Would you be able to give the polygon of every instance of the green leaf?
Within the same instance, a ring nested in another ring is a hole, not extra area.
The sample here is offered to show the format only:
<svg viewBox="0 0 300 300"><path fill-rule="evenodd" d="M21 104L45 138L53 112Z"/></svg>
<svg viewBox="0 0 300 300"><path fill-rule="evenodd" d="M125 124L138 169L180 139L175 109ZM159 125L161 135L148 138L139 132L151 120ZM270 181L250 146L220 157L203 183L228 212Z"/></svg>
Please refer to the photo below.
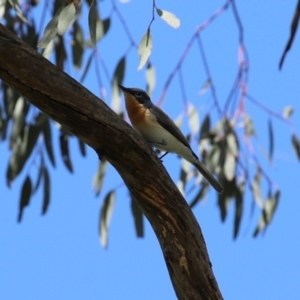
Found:
<svg viewBox="0 0 300 300"><path fill-rule="evenodd" d="M39 169L37 180L32 192L32 194L36 193L36 192L38 189L40 185L44 175L44 170L43 170L45 167L43 156L41 155L42 157Z"/></svg>
<svg viewBox="0 0 300 300"><path fill-rule="evenodd" d="M153 44L152 43L152 39L150 31L150 29L149 28L142 38L138 48L138 53L140 57L140 62L138 68L138 70L141 70L147 61L151 53L152 48Z"/></svg>
<svg viewBox="0 0 300 300"><path fill-rule="evenodd" d="M200 140L202 140L208 137L209 136L210 126L211 126L210 121L210 117L208 113L205 117L200 129Z"/></svg>
<svg viewBox="0 0 300 300"><path fill-rule="evenodd" d="M97 2L94 0L92 0L92 3L89 10L88 20L90 35L91 42L94 47L96 46L96 32L97 20L100 18L98 17Z"/></svg>
<svg viewBox="0 0 300 300"><path fill-rule="evenodd" d="M229 181L226 180L226 178L223 178L222 183L224 190L221 194L218 194L218 205L220 210L221 216L221 221L223 222L226 220L230 204L235 196L236 194L236 188L237 190L236 182L235 180Z"/></svg>
<svg viewBox="0 0 300 300"><path fill-rule="evenodd" d="M86 155L86 150L85 143L83 142L79 139L78 139L80 151L81 154L84 158Z"/></svg>
<svg viewBox="0 0 300 300"><path fill-rule="evenodd" d="M286 106L283 110L283 117L287 119L289 119L293 113L294 112L294 108L290 106Z"/></svg>
<svg viewBox="0 0 300 300"><path fill-rule="evenodd" d="M40 48L45 48L53 38L57 35L58 31L57 27L58 25L59 16L57 15L53 17L53 18L47 25L45 29L42 37L39 41L37 47Z"/></svg>
<svg viewBox="0 0 300 300"><path fill-rule="evenodd" d="M245 114L244 119L244 124L245 132L247 136L256 136L256 134L252 120L249 116Z"/></svg>
<svg viewBox="0 0 300 300"><path fill-rule="evenodd" d="M111 21L110 18L107 18L103 20L97 20L96 29L96 40L97 42L101 40L106 34L108 31L109 30Z"/></svg>
<svg viewBox="0 0 300 300"><path fill-rule="evenodd" d="M50 178L49 174L48 169L44 167L43 169L44 185L43 198L42 211L42 215L44 215L47 211L49 206L50 200L51 187L50 182Z"/></svg>
<svg viewBox="0 0 300 300"><path fill-rule="evenodd" d="M2 19L6 11L6 1L0 1L0 19Z"/></svg>
<svg viewBox="0 0 300 300"><path fill-rule="evenodd" d="M95 175L94 174L93 184L93 188L96 192L96 196L99 196L100 193L103 185L103 182L105 175L108 164L106 160L101 160L103 161L100 161L98 169Z"/></svg>
<svg viewBox="0 0 300 300"><path fill-rule="evenodd" d="M120 113L121 111L121 103L120 90L118 85L123 83L124 75L125 73L126 59L124 55L119 61L114 72L112 86L112 94L111 107L116 113Z"/></svg>
<svg viewBox="0 0 300 300"><path fill-rule="evenodd" d="M6 85L6 84L2 82L3 95L4 105L4 109L8 119L10 119L13 115L15 107L15 105L20 96L17 92L10 87Z"/></svg>
<svg viewBox="0 0 300 300"><path fill-rule="evenodd" d="M225 145L225 141L220 142L222 143L212 145L211 150L209 154L209 160L206 160L210 163L211 167L210 169L213 171L219 168L220 166L220 161L224 162L223 161L221 158L223 158L223 154L225 157L226 146L223 146L224 143Z"/></svg>
<svg viewBox="0 0 300 300"><path fill-rule="evenodd" d="M205 94L211 86L212 83L210 79L208 79L203 85L200 90L199 93L201 95Z"/></svg>
<svg viewBox="0 0 300 300"><path fill-rule="evenodd" d="M19 207L18 222L21 222L24 208L29 205L32 189L32 185L31 180L29 176L27 176L23 184L20 198Z"/></svg>
<svg viewBox="0 0 300 300"><path fill-rule="evenodd" d="M221 220L223 223L226 219L229 207L230 204L232 200L232 196L230 194L226 193L226 188L223 184L223 186L225 190L224 192L218 195L219 199L218 201L218 205L220 209L221 216Z"/></svg>
<svg viewBox="0 0 300 300"><path fill-rule="evenodd" d="M37 118L36 124L26 125L24 131L23 138L19 137L16 141L12 146L12 152L7 170L6 177L7 181L7 185L10 186L12 181L19 175L23 168L26 162L30 156L35 145L36 145L38 137L41 131L41 113Z"/></svg>
<svg viewBox="0 0 300 300"><path fill-rule="evenodd" d="M54 168L56 166L55 161L54 153L53 151L52 136L52 132L49 118L47 116L47 118L42 129L42 131L44 139L46 151L51 162Z"/></svg>
<svg viewBox="0 0 300 300"><path fill-rule="evenodd" d="M181 166L179 182L178 182L177 186L182 195L184 196L185 192L185 189L188 178L188 174L190 166L190 163L183 159L181 161Z"/></svg>
<svg viewBox="0 0 300 300"><path fill-rule="evenodd" d="M234 229L233 238L236 239L239 233L243 210L243 196L245 188L245 181L243 181L237 187L235 193L235 210L234 225Z"/></svg>
<svg viewBox="0 0 300 300"><path fill-rule="evenodd" d="M108 232L110 223L115 201L115 193L114 191L110 191L106 196L105 198L100 212L99 225L100 243L101 241L102 246L106 248L108 244Z"/></svg>
<svg viewBox="0 0 300 300"><path fill-rule="evenodd" d="M8 123L9 123L7 119L2 119L0 116L1 121L0 122L0 138L2 141L6 140L7 134Z"/></svg>
<svg viewBox="0 0 300 300"><path fill-rule="evenodd" d="M70 3L65 7L63 9L60 13L58 17L57 32L59 35L63 35L70 26L72 26L72 25L76 19L76 9L74 3Z"/></svg>
<svg viewBox="0 0 300 300"><path fill-rule="evenodd" d="M155 73L155 69L154 68L150 62L148 62L146 72L146 77L147 89L146 89L149 96L151 97L153 91L156 83Z"/></svg>
<svg viewBox="0 0 300 300"><path fill-rule="evenodd" d="M198 132L199 126L199 115L197 109L190 103L189 102L188 109L188 121L190 129L192 134L196 134Z"/></svg>
<svg viewBox="0 0 300 300"><path fill-rule="evenodd" d="M252 192L255 200L260 208L261 207L263 206L263 202L261 194L260 184L261 178L261 171L258 167L257 169L257 172L255 176L251 185Z"/></svg>
<svg viewBox="0 0 300 300"><path fill-rule="evenodd" d="M19 174L23 168L27 160L27 157L25 156L25 152L22 146L22 141L20 137L13 145L12 150L6 173L6 182L9 187L10 187L12 182Z"/></svg>
<svg viewBox="0 0 300 300"><path fill-rule="evenodd" d="M179 28L180 24L180 20L172 13L168 11L159 9L157 8L156 10L158 15L168 24L172 27L176 29Z"/></svg>
<svg viewBox="0 0 300 300"><path fill-rule="evenodd" d="M294 38L296 35L297 30L299 22L300 12L300 3L298 0L298 3L296 7L290 27L290 36L286 45L283 53L280 60L279 65L279 67L280 71L283 65L284 61L286 55L290 49L293 43Z"/></svg>
<svg viewBox="0 0 300 300"><path fill-rule="evenodd" d="M20 1L16 0L8 0L9 2L16 12L17 15L23 22L28 23L27 19L26 19L21 10L18 3ZM4 2L5 4L5 1Z"/></svg>
<svg viewBox="0 0 300 300"><path fill-rule="evenodd" d="M236 164L236 160L234 156L227 150L226 153L225 159L225 163L223 168L224 174L226 178L228 181L232 181L233 180L235 176Z"/></svg>
<svg viewBox="0 0 300 300"><path fill-rule="evenodd" d="M111 21L110 18L105 18L107 19L97 19L95 29L96 33L95 42L95 46L93 43L90 38L86 43L85 42L86 47L96 47L97 42L98 42L106 35L110 28Z"/></svg>
<svg viewBox="0 0 300 300"><path fill-rule="evenodd" d="M12 149L13 144L15 143L18 138L22 135L22 131L24 130L25 121L26 113L25 104L25 100L23 96L20 96L16 102L13 114L13 125L11 133L10 140L9 148Z"/></svg>
<svg viewBox="0 0 300 300"><path fill-rule="evenodd" d="M72 173L73 173L73 166L70 158L69 147L69 139L68 135L61 131L60 138L60 148L63 161L67 169Z"/></svg>
<svg viewBox="0 0 300 300"><path fill-rule="evenodd" d="M124 78L126 63L126 58L124 55L119 61L114 71L114 75L113 76L115 82L116 80L117 85L122 83ZM119 89L118 90L119 92Z"/></svg>
<svg viewBox="0 0 300 300"><path fill-rule="evenodd" d="M212 129L210 133L209 132L209 137L212 139L214 143L220 141L220 138L216 139L216 137L220 135L220 132L223 137L225 130L226 132L226 127L228 122L227 118L224 118L224 117L220 119ZM222 137L221 140L223 139Z"/></svg>
<svg viewBox="0 0 300 300"><path fill-rule="evenodd" d="M297 136L293 134L292 137L292 143L295 151L298 158L299 161L300 159L300 143L297 137L295 137Z"/></svg>
<svg viewBox="0 0 300 300"><path fill-rule="evenodd" d="M274 143L274 139L273 128L271 119L269 119L268 127L269 131L269 158L271 162L273 157Z"/></svg>
<svg viewBox="0 0 300 300"><path fill-rule="evenodd" d="M72 47L73 65L76 66L74 67L78 69L81 67L84 49L83 46L83 33L81 28L77 21L76 23L75 21L73 28L73 42Z"/></svg>
<svg viewBox="0 0 300 300"><path fill-rule="evenodd" d="M277 208L279 202L280 194L280 190L277 190L272 198L270 194L269 196L264 203L262 213L258 224L253 234L254 238L255 237L263 230L265 230L272 220L275 212Z"/></svg>
<svg viewBox="0 0 300 300"><path fill-rule="evenodd" d="M232 132L227 135L226 140L227 147L225 157L224 172L225 178L229 181L233 180L235 176L236 166L236 160L238 153L238 148L237 139L234 133Z"/></svg>
<svg viewBox="0 0 300 300"><path fill-rule="evenodd" d="M131 210L133 215L135 227L137 237L144 237L144 222L143 213L140 207L135 199L134 199L132 195L131 196Z"/></svg>
<svg viewBox="0 0 300 300"><path fill-rule="evenodd" d="M44 57L48 60L50 60L52 55L53 55L54 50L54 46L55 46L53 41L50 41L44 48L42 51L42 53L41 53L43 57Z"/></svg>
<svg viewBox="0 0 300 300"><path fill-rule="evenodd" d="M42 129L42 125L44 124L40 123L40 120L42 123L41 116L42 118L41 113L40 113L38 118L37 116L36 124L31 124L25 128L25 135L24 142L22 146L22 148L23 146L25 151L25 155L28 159L31 154L33 150L37 143L37 141ZM26 134L27 132L27 136Z"/></svg>
<svg viewBox="0 0 300 300"><path fill-rule="evenodd" d="M174 121L175 125L179 128L181 128L183 123L183 114L181 113Z"/></svg>

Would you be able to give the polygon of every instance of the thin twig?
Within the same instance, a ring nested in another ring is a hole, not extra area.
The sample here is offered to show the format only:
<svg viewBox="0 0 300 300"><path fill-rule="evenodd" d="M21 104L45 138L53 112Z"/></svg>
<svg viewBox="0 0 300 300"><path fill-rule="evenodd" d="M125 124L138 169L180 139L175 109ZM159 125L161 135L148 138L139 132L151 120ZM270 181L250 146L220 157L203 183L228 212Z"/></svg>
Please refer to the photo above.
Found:
<svg viewBox="0 0 300 300"><path fill-rule="evenodd" d="M177 71L180 69L185 59L193 44L201 32L209 25L219 16L227 9L232 0L227 0L225 4L216 11L215 13L199 26L192 36L180 57L176 65L173 70L170 74L163 88L162 94L160 96L157 104L160 105L162 102L164 98L168 88Z"/></svg>

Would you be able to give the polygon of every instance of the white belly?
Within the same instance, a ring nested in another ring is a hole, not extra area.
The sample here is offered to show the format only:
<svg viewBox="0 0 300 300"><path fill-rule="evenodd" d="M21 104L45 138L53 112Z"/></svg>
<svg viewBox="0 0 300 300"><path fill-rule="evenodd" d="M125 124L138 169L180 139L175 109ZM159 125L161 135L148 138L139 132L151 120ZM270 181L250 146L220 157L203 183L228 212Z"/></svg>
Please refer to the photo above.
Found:
<svg viewBox="0 0 300 300"><path fill-rule="evenodd" d="M175 153L179 155L187 160L191 162L195 162L195 158L193 155L191 150L179 141L172 135L167 131L160 126L161 125L157 125L152 127L152 131L147 128L139 127L135 129L144 137L144 139L155 147L161 150L170 152Z"/></svg>

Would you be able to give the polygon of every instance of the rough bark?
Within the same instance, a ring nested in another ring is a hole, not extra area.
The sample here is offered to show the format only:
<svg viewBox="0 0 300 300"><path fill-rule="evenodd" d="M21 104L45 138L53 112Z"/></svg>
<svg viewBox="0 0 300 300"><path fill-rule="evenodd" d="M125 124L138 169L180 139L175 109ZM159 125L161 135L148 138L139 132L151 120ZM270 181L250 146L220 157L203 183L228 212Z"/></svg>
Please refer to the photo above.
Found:
<svg viewBox="0 0 300 300"><path fill-rule="evenodd" d="M24 96L34 105L67 128L75 135L95 150L98 155L108 160L116 169L122 177L126 185L150 222L159 241L176 294L179 299L223 299L214 276L204 240L199 226L191 210L156 155L143 139L125 122L104 103L76 81L56 67L0 24L0 78Z"/></svg>

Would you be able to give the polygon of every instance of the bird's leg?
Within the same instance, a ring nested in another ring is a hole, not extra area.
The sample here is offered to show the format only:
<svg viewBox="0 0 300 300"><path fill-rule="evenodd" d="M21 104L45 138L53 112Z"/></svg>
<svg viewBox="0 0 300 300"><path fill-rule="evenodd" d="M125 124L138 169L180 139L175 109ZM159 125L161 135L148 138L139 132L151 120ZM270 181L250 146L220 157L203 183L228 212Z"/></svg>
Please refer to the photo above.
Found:
<svg viewBox="0 0 300 300"><path fill-rule="evenodd" d="M162 161L160 162L164 162L162 160L162 158L166 156L169 152L168 151L166 152L160 157L158 158Z"/></svg>
<svg viewBox="0 0 300 300"><path fill-rule="evenodd" d="M147 141L152 147L156 147L157 149L156 145L158 144L161 145L166 145L166 142L164 140L160 143L156 142L152 142L147 140ZM162 160L162 158L166 156L169 152L168 151L166 152L160 157L158 158L162 161L160 162L164 162Z"/></svg>

